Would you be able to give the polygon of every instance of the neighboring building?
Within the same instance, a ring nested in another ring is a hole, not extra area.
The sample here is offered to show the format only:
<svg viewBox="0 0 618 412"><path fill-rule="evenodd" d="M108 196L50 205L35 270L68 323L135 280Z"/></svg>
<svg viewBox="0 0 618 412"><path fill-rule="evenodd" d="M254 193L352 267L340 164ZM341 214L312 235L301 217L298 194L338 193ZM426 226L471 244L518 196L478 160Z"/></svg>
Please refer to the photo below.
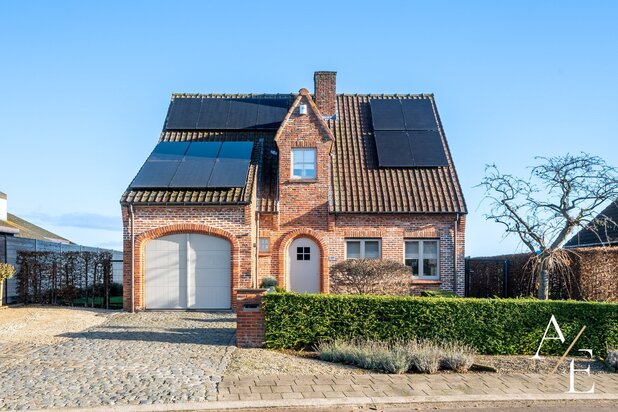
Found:
<svg viewBox="0 0 618 412"><path fill-rule="evenodd" d="M336 72L315 72L315 95L302 88L298 94L230 95L173 94L159 143L121 198L124 227L124 303L129 311L133 294L136 309L177 308L228 309L235 306L237 288L257 287L265 276L277 277L280 286L292 291L329 293L329 267L343 259L378 258L397 260L412 267L415 294L424 289L452 290L464 295L464 241L466 205L434 100L433 95L364 95L336 94Z"/></svg>
<svg viewBox="0 0 618 412"><path fill-rule="evenodd" d="M565 244L565 248L587 247L613 246L618 245L618 201L609 204L598 216L596 220L598 224L594 229L588 228L582 229L577 233Z"/></svg>
<svg viewBox="0 0 618 412"><path fill-rule="evenodd" d="M95 252L102 249L81 246L8 212L8 201L6 193L0 192L0 262L10 263L18 270L17 259L18 253L22 251L44 251L55 252L70 251L75 252L84 251ZM14 277L7 280L3 289L4 296L0 297L4 303L15 303L19 301L17 290L17 281ZM122 264L114 262L113 275L115 282L122 282ZM122 254L118 251L112 251L114 260L121 262Z"/></svg>

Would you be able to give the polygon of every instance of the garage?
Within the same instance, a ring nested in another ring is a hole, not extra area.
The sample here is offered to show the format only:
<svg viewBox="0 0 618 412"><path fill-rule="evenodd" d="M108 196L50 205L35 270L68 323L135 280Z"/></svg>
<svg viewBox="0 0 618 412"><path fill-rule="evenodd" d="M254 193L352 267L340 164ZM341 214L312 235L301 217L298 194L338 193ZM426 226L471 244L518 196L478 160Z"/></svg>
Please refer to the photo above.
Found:
<svg viewBox="0 0 618 412"><path fill-rule="evenodd" d="M145 309L231 309L231 245L227 240L217 237L191 233L170 235L149 241L145 247Z"/></svg>

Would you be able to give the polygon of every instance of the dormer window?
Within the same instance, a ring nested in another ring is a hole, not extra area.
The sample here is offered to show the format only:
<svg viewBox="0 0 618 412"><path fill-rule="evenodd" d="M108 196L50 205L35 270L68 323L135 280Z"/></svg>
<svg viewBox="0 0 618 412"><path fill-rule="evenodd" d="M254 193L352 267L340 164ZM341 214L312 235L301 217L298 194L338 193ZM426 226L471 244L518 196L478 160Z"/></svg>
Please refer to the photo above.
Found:
<svg viewBox="0 0 618 412"><path fill-rule="evenodd" d="M308 180L316 179L316 148L294 148L292 151L292 169L291 173L293 179L310 179Z"/></svg>

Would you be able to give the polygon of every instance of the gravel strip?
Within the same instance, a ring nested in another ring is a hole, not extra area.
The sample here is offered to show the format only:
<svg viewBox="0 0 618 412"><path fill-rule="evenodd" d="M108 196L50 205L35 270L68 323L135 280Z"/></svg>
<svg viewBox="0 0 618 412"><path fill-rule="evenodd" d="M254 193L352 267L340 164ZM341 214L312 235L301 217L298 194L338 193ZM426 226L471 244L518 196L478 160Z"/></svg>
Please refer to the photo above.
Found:
<svg viewBox="0 0 618 412"><path fill-rule="evenodd" d="M500 373L506 374L521 373L550 373L561 359L557 356L542 356L540 360L531 359L532 356L500 356L478 355L475 358L475 363L481 365L494 367ZM569 373L570 361L575 359L575 369L584 369L590 366L590 373L610 373L602 362L582 357L566 357L556 373L564 374Z"/></svg>
<svg viewBox="0 0 618 412"><path fill-rule="evenodd" d="M368 371L348 365L326 362L316 359L282 352L263 349L239 349L235 350L232 355L230 363L225 371L225 375L256 375L287 374L330 375L328 374L338 375L361 374L368 373Z"/></svg>

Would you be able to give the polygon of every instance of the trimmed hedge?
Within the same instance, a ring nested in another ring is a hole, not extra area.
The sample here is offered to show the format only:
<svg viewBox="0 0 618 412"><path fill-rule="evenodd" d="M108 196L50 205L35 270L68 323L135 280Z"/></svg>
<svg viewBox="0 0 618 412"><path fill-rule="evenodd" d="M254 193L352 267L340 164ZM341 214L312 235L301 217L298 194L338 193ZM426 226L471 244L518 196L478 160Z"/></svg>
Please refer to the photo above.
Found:
<svg viewBox="0 0 618 412"><path fill-rule="evenodd" d="M380 341L408 340L413 338L443 341L456 341L470 345L481 354L514 354L531 355L535 353L552 314L556 317L566 340L564 344L557 340L545 340L541 354L562 354L583 326L588 326L571 353L576 353L579 348L593 349L595 356L605 353L607 346L614 347L618 346L618 304L593 302L567 301L543 301L528 299L500 299L393 297L354 295L316 295L289 293L271 293L262 297L265 314L265 343L267 348L294 348L309 347L321 341L337 339L364 339ZM555 330L551 326L548 336L556 336Z"/></svg>

